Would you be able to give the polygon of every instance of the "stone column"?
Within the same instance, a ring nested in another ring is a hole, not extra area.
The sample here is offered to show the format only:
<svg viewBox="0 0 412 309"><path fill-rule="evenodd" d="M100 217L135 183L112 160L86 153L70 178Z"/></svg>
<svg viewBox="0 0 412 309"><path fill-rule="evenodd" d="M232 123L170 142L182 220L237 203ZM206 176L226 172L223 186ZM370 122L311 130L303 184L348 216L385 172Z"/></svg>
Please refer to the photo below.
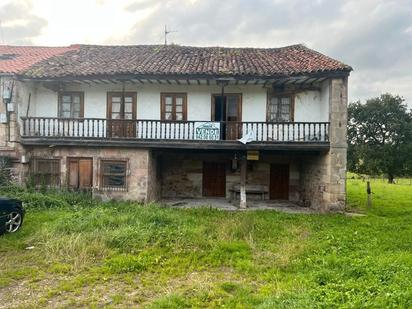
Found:
<svg viewBox="0 0 412 309"><path fill-rule="evenodd" d="M324 204L322 209L335 211L344 210L346 203L346 174L347 152L347 110L348 92L347 88L348 78L344 77L341 78L334 78L330 80L329 91L329 116L330 126L329 130L330 150L325 158L326 170L325 181Z"/></svg>

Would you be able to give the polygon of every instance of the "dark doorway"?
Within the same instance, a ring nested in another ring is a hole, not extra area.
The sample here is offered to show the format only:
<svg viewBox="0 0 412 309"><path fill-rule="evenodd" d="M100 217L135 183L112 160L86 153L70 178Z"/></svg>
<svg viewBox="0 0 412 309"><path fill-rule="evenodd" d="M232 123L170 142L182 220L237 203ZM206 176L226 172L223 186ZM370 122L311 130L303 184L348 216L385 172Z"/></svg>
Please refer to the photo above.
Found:
<svg viewBox="0 0 412 309"><path fill-rule="evenodd" d="M240 138L241 123L241 94L227 94L223 95L212 95L212 121L217 121L221 122L221 140L234 140Z"/></svg>
<svg viewBox="0 0 412 309"><path fill-rule="evenodd" d="M214 197L226 197L226 167L225 163L205 162L203 164L203 196Z"/></svg>
<svg viewBox="0 0 412 309"><path fill-rule="evenodd" d="M289 165L281 164L272 164L270 170L270 200L289 200Z"/></svg>
<svg viewBox="0 0 412 309"><path fill-rule="evenodd" d="M92 158L68 158L68 172L69 170L68 181L69 187L72 189L90 189L93 184L93 176Z"/></svg>
<svg viewBox="0 0 412 309"><path fill-rule="evenodd" d="M214 121L226 121L226 107L225 103L226 101L226 97L224 96L215 96L214 99Z"/></svg>

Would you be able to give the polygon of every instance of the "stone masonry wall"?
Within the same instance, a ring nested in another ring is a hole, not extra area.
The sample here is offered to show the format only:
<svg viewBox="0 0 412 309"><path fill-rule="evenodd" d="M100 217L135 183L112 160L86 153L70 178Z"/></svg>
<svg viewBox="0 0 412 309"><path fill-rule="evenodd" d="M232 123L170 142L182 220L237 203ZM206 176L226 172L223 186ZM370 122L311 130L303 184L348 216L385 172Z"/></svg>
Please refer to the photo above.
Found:
<svg viewBox="0 0 412 309"><path fill-rule="evenodd" d="M327 158L328 174L328 184L325 198L327 205L326 210L343 210L346 205L346 177L347 155L347 121L348 81L346 76L345 78L335 79L331 79L330 100L330 150Z"/></svg>
<svg viewBox="0 0 412 309"><path fill-rule="evenodd" d="M302 159L300 167L300 173L301 177L300 180L301 196L302 202L305 206L313 208L321 211L323 209L325 196L324 195L326 189L326 185L328 176L326 161L326 154L322 154L322 155L304 158Z"/></svg>
<svg viewBox="0 0 412 309"><path fill-rule="evenodd" d="M161 197L166 198L172 198L176 197L183 198L197 198L202 197L202 176L203 168L202 161L190 155L178 154L169 154L165 155L162 155L160 160L161 180Z"/></svg>
<svg viewBox="0 0 412 309"><path fill-rule="evenodd" d="M18 119L19 111L19 107L23 101L27 101L27 92L22 86L21 82L14 80L12 76L4 76L0 78L0 94L3 94L3 89L6 87L10 87L13 83L13 91L12 98L9 104L12 108L12 110L7 111L7 106L4 101L2 95L0 97L0 113L8 115L8 123L0 123L0 156L10 157L12 160L12 164L11 173L13 182L20 183L20 184L24 183L24 172L26 168L21 162L21 155L24 154L24 150L20 143L19 124Z"/></svg>
<svg viewBox="0 0 412 309"><path fill-rule="evenodd" d="M329 133L330 145L330 149L328 153L302 162L301 169L301 186L303 190L302 197L306 204L315 209L322 211L343 211L346 205L346 188L347 132L347 78L330 79L330 94L329 105L330 113L329 117L330 121L330 129Z"/></svg>
<svg viewBox="0 0 412 309"><path fill-rule="evenodd" d="M97 148L63 147L36 147L27 151L31 162L36 158L59 158L61 170L61 185L66 186L68 177L67 168L68 157L93 158L93 191L95 196L99 196L104 199L112 199L135 200L143 202L156 198L156 193L149 193L148 186L154 181L149 178L153 174L151 170L153 166L152 161L151 154L148 150L142 149ZM124 160L127 161L127 191L100 190L100 159ZM29 164L25 164L25 177L29 172Z"/></svg>
<svg viewBox="0 0 412 309"><path fill-rule="evenodd" d="M147 197L146 201L156 201L160 199L161 197L161 189L160 166L159 161L156 154L152 151L149 152L148 165L148 172L147 193Z"/></svg>
<svg viewBox="0 0 412 309"><path fill-rule="evenodd" d="M231 161L234 155L229 153L221 153L219 154L170 154L164 155L160 158L161 174L161 196L164 198L198 198L202 197L203 161L223 162L226 163L226 197L230 198L230 189L235 185L240 185L240 174L239 167L233 171ZM298 160L292 156L287 156L265 155L258 161L248 161L247 184L270 186L270 163L290 164L289 192L289 201L300 201L300 194L299 167ZM248 196L248 198L253 198L253 196Z"/></svg>

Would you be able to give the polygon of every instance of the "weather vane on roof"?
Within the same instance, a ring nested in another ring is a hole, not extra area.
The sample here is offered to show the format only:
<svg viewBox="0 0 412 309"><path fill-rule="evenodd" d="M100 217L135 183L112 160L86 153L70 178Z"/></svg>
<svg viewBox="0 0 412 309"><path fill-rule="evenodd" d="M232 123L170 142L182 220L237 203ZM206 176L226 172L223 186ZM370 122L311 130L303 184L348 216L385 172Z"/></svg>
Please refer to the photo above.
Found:
<svg viewBox="0 0 412 309"><path fill-rule="evenodd" d="M167 25L165 25L164 34L164 44L167 45L167 35L174 32L179 32L174 30L169 30L167 29Z"/></svg>

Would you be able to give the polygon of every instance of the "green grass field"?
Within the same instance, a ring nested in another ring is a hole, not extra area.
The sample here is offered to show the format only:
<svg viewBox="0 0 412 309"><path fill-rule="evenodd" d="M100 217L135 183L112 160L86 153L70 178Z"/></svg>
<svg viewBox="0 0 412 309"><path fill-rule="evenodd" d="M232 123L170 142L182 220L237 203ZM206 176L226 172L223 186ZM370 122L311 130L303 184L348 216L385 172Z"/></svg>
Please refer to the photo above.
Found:
<svg viewBox="0 0 412 309"><path fill-rule="evenodd" d="M129 203L115 203L99 204L80 195L28 193L17 190L5 192L23 198L27 203L27 216L23 229L15 234L0 237L0 307L82 307L86 306L170 308L204 307L251 308L412 308L412 186L406 181L391 186L382 181L372 181L373 198L374 204L371 210L365 210L365 183L361 180L348 180L348 201L350 209L367 214L361 217L351 217L339 214L317 215L291 215L272 211L230 212L206 209L167 209L151 205L145 206Z"/></svg>

